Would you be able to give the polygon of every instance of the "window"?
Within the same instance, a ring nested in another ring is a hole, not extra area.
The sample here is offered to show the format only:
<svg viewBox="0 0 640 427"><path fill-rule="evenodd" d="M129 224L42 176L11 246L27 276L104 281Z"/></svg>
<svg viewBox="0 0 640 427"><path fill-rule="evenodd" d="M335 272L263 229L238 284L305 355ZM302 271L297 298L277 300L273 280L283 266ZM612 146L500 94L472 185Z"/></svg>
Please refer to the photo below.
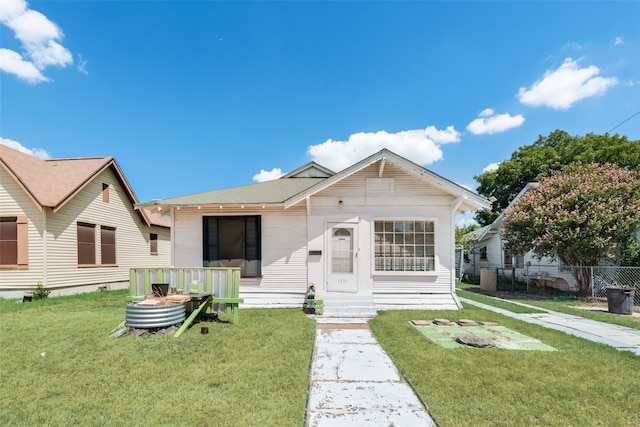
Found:
<svg viewBox="0 0 640 427"><path fill-rule="evenodd" d="M100 230L101 236L101 265L116 265L116 229L112 227L101 226Z"/></svg>
<svg viewBox="0 0 640 427"><path fill-rule="evenodd" d="M241 267L241 277L259 277L261 273L261 216L222 216L220 217L203 217L203 265L210 267Z"/></svg>
<svg viewBox="0 0 640 427"><path fill-rule="evenodd" d="M104 203L109 203L109 195L110 197L109 190L109 184L105 183L103 183L102 186L102 198Z"/></svg>
<svg viewBox="0 0 640 427"><path fill-rule="evenodd" d="M150 233L150 254L153 255L157 255L158 253L158 235L155 233Z"/></svg>
<svg viewBox="0 0 640 427"><path fill-rule="evenodd" d="M434 222L430 221L374 221L374 245L375 271L435 271L435 241Z"/></svg>
<svg viewBox="0 0 640 427"><path fill-rule="evenodd" d="M79 265L96 265L96 245L95 226L96 225L78 222L77 225L77 240L78 262Z"/></svg>
<svg viewBox="0 0 640 427"><path fill-rule="evenodd" d="M481 262L483 259L484 261L488 260L487 254L487 250L486 246L481 248L480 249L480 258Z"/></svg>
<svg viewBox="0 0 640 427"><path fill-rule="evenodd" d="M18 258L17 217L10 217L8 218L0 218L0 266L16 266L18 263Z"/></svg>

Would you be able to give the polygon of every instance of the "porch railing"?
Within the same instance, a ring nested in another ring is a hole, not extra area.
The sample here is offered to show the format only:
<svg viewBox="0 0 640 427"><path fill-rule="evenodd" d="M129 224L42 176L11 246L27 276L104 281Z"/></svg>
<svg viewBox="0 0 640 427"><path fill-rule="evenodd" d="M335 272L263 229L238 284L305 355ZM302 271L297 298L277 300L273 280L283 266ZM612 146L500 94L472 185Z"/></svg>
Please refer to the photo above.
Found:
<svg viewBox="0 0 640 427"><path fill-rule="evenodd" d="M237 323L239 304L243 302L239 295L240 278L241 272L240 268L234 267L225 268L220 267L187 268L162 267L158 268L130 268L130 286L129 299L141 299L152 294L152 284L163 283L169 284L170 288L181 289L187 295L192 284L197 284L200 291L213 294L211 311L233 314L235 323Z"/></svg>

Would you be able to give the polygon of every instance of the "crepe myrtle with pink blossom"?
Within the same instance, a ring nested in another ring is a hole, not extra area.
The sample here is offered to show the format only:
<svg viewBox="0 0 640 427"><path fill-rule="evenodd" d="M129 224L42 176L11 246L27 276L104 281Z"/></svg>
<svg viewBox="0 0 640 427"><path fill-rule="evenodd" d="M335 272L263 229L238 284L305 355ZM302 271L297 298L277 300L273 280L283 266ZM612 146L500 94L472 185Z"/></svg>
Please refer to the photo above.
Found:
<svg viewBox="0 0 640 427"><path fill-rule="evenodd" d="M585 267L596 266L606 261L618 265L638 265L640 244L638 239L640 228L640 172L610 164L575 164L567 167L553 176L540 180L539 185L524 195L507 210L504 216L502 235L509 253L522 254L532 250L538 257L551 257L560 260L571 268L571 272L579 286L579 295L589 293L589 276Z"/></svg>

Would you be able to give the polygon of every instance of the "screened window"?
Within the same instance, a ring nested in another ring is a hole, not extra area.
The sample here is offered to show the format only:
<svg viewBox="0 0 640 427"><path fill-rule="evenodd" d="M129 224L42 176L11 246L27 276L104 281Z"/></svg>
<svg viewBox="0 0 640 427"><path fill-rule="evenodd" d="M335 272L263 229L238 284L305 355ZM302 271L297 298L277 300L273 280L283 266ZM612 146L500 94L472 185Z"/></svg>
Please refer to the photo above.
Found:
<svg viewBox="0 0 640 427"><path fill-rule="evenodd" d="M101 226L100 231L101 238L100 242L101 252L101 265L116 265L116 229L112 227Z"/></svg>
<svg viewBox="0 0 640 427"><path fill-rule="evenodd" d="M95 224L79 223L77 225L77 240L78 262L79 265L96 265L96 239Z"/></svg>
<svg viewBox="0 0 640 427"><path fill-rule="evenodd" d="M261 225L260 216L223 216L219 217L203 217L203 265L211 267L240 267L242 277L259 277L261 273Z"/></svg>
<svg viewBox="0 0 640 427"><path fill-rule="evenodd" d="M153 255L157 255L158 253L158 235L155 233L150 233L150 254Z"/></svg>
<svg viewBox="0 0 640 427"><path fill-rule="evenodd" d="M487 249L486 247L482 247L481 249L480 247L480 260L488 260L487 253Z"/></svg>
<svg viewBox="0 0 640 427"><path fill-rule="evenodd" d="M18 264L18 234L17 217L10 217L8 218L0 218L0 265L5 266L14 266Z"/></svg>
<svg viewBox="0 0 640 427"><path fill-rule="evenodd" d="M434 222L430 221L374 221L374 254L376 271L394 271L398 272L409 271L435 271L435 241Z"/></svg>

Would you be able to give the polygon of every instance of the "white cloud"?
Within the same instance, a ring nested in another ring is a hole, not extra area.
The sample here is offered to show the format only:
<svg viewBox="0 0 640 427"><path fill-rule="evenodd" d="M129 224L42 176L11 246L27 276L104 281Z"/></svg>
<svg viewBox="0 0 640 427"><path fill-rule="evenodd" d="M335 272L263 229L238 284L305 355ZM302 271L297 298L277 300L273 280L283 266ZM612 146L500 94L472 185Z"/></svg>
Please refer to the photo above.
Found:
<svg viewBox="0 0 640 427"><path fill-rule="evenodd" d="M335 171L339 171L351 165L384 148L388 149L421 165L430 164L441 159L442 155L441 144L460 142L460 133L450 126L443 130L438 130L433 125L424 129L410 130L393 133L389 133L385 131L352 134L347 141L335 141L330 139L321 144L313 145L308 148L308 155L316 162Z"/></svg>
<svg viewBox="0 0 640 427"><path fill-rule="evenodd" d="M284 175L282 172L280 168L274 168L270 171L261 170L258 174L254 175L253 180L257 182L263 182L277 179Z"/></svg>
<svg viewBox="0 0 640 427"><path fill-rule="evenodd" d="M461 214L456 216L455 221L455 225L458 227L463 227L471 225L478 225L477 221L474 218L475 214L471 213L466 213L468 214Z"/></svg>
<svg viewBox="0 0 640 427"><path fill-rule="evenodd" d="M488 165L483 169L483 173L486 172L491 172L497 170L501 162L493 162Z"/></svg>
<svg viewBox="0 0 640 427"><path fill-rule="evenodd" d="M624 38L619 36L615 38L614 44L617 45L623 45L624 43Z"/></svg>
<svg viewBox="0 0 640 427"><path fill-rule="evenodd" d="M64 37L62 30L53 22L40 12L29 9L26 0L2 0L2 8L0 8L0 24L4 25L14 31L16 39L20 41L23 49L23 53L4 48L0 54L0 70L4 71L32 84L50 80L41 73L44 69L50 66L56 66L65 67L73 62L73 58L69 50L58 42Z"/></svg>
<svg viewBox="0 0 640 427"><path fill-rule="evenodd" d="M80 72L86 75L88 75L88 72L86 68L88 61L83 58L81 54L78 54L78 62L77 67Z"/></svg>
<svg viewBox="0 0 640 427"><path fill-rule="evenodd" d="M520 126L524 123L525 119L522 115L511 116L507 113L496 115L493 109L487 108L480 113L478 118L469 123L467 130L474 134L490 134L499 133Z"/></svg>
<svg viewBox="0 0 640 427"><path fill-rule="evenodd" d="M521 87L518 94L521 103L532 106L546 106L550 108L564 110L568 109L576 102L582 99L603 94L609 87L619 83L615 77L598 77L600 70L595 66L580 68L577 61L567 58L557 70L547 70L542 79L537 80L529 89Z"/></svg>
<svg viewBox="0 0 640 427"><path fill-rule="evenodd" d="M25 81L32 84L49 81L32 62L25 60L19 53L9 49L0 48L0 69L10 74L13 74Z"/></svg>
<svg viewBox="0 0 640 427"><path fill-rule="evenodd" d="M51 156L45 149L39 148L30 149L25 147L18 142L7 138L0 137L0 144L7 146L21 152L43 160L52 158Z"/></svg>

